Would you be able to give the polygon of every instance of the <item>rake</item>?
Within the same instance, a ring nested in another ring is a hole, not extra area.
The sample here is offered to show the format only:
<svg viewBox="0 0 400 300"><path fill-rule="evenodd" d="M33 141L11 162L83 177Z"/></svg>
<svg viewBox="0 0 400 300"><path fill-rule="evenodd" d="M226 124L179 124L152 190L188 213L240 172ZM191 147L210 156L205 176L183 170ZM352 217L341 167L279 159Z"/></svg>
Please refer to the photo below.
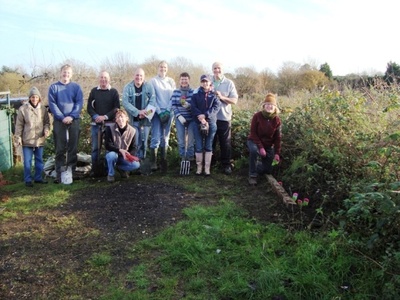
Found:
<svg viewBox="0 0 400 300"><path fill-rule="evenodd" d="M185 148L184 157L181 162L180 175L189 175L190 173L190 160L187 159L188 138L188 128L189 127L185 126Z"/></svg>
<svg viewBox="0 0 400 300"><path fill-rule="evenodd" d="M151 174L151 164L150 160L147 156L146 154L145 139L145 131L144 126L142 123L140 127L141 132L142 144L141 143L142 153L143 157L141 157L140 167L141 171L142 174L147 175Z"/></svg>

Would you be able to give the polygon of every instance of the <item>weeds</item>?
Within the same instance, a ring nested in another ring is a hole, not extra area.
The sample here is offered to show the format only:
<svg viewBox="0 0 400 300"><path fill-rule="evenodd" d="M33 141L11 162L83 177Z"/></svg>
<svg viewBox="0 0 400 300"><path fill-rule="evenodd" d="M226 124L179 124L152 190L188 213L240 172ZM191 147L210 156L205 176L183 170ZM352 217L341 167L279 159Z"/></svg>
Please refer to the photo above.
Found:
<svg viewBox="0 0 400 300"><path fill-rule="evenodd" d="M185 210L187 219L168 229L156 237L139 244L140 253L158 252L156 259L147 261L148 267L160 275L153 284L164 287L152 293L152 299L165 299L166 295L175 299L180 293L184 293L188 299L203 299L207 298L218 299L269 299L280 296L289 299L330 299L341 296L345 293L359 299L372 292L371 287L375 286L361 270L368 268L368 262L361 260L349 252L344 244L339 245L329 237L317 237L307 232L301 232L290 234L281 226L273 224L266 226L250 222L236 206L223 200L220 205L213 207L196 206ZM134 282L137 289L129 294L134 299L145 292L150 286L142 283L150 280L142 264L131 270L127 279ZM172 284L167 288L162 282L171 277L179 281L179 285ZM345 288L347 283L350 288Z"/></svg>

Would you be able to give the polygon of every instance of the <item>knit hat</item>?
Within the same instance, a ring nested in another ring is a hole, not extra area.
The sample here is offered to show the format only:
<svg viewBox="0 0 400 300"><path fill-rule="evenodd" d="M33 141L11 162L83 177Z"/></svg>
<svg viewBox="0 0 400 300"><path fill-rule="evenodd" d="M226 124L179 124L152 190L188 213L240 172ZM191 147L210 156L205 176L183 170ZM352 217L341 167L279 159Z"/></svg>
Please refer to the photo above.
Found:
<svg viewBox="0 0 400 300"><path fill-rule="evenodd" d="M29 93L29 98L34 95L40 96L39 97L39 99L41 99L41 95L39 91L36 87L32 87Z"/></svg>
<svg viewBox="0 0 400 300"><path fill-rule="evenodd" d="M274 104L276 107L277 103L276 98L274 94L270 93L269 92L266 96L263 104L268 103Z"/></svg>

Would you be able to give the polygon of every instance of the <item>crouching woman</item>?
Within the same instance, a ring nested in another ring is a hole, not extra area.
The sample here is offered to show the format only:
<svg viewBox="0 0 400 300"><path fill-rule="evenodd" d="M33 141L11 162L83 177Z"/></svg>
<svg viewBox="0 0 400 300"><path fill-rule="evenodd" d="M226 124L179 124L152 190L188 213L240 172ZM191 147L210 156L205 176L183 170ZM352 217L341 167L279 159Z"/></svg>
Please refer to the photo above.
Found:
<svg viewBox="0 0 400 300"><path fill-rule="evenodd" d="M277 103L275 95L271 93L268 93L263 103L261 111L254 114L251 121L250 133L248 137L247 144L249 151L249 185L256 185L258 175L267 174L271 174L273 161L280 162L281 141L282 137L281 130L281 120L279 116L280 112ZM257 162L259 157L261 158L261 162Z"/></svg>
<svg viewBox="0 0 400 300"><path fill-rule="evenodd" d="M108 174L107 178L108 182L115 182L115 167L118 170L122 178L129 178L129 172L140 168L139 160L136 156L136 146L135 141L136 129L127 123L129 119L127 113L123 110L117 110L115 117L115 124L106 127L105 136L106 159L108 168Z"/></svg>

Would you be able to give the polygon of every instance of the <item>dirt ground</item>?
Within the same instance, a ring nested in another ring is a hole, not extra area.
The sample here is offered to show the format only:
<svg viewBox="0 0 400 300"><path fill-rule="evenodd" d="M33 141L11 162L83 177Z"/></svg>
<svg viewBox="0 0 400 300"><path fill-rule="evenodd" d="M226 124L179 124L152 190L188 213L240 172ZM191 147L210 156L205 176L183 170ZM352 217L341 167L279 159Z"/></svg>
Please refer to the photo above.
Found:
<svg viewBox="0 0 400 300"><path fill-rule="evenodd" d="M65 291L65 299L69 299L68 280L72 280L88 268L88 260L92 254L107 251L118 259L112 262L112 273L109 277L123 278L136 261L129 254L136 241L155 235L161 230L176 223L185 217L181 210L193 204L212 205L224 198L236 203L248 212L249 218L253 218L265 224L273 222L284 224L289 230L307 226L315 215L311 208L296 212L289 211L272 191L267 179L261 179L256 187L248 187L246 171L235 171L230 177L215 171L210 178L201 177L193 175L183 177L176 175L163 176L157 173L147 176L134 175L124 181L119 179L113 184L108 184L103 178L101 184L97 183L98 179L85 178L89 188L75 193L66 203L53 209L43 210L27 215L20 214L15 218L1 224L0 233L0 299L57 299ZM187 183L200 185L206 182L211 187L202 192L187 192L184 187ZM91 283L82 282L81 299L96 299L90 290ZM13 196L0 191L1 202L8 201Z"/></svg>

